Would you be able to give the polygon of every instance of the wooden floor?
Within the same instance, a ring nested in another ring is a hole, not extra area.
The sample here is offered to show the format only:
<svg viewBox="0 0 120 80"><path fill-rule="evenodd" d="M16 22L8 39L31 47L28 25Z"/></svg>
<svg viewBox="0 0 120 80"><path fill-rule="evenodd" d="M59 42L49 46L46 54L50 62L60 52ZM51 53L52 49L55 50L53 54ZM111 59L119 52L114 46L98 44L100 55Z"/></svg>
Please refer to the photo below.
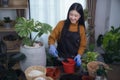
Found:
<svg viewBox="0 0 120 80"><path fill-rule="evenodd" d="M113 65L108 65L113 69L110 71L108 71L108 80L120 80L120 64L111 64Z"/></svg>

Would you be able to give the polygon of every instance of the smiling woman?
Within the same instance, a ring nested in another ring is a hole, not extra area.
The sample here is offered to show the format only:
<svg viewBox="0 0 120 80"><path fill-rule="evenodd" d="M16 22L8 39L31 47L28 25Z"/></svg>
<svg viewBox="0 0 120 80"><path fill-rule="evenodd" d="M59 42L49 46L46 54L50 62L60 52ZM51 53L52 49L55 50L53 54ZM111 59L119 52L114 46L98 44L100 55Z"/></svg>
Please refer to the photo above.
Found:
<svg viewBox="0 0 120 80"><path fill-rule="evenodd" d="M36 20L43 21L41 22L49 23L51 25L55 27L56 23L60 20L61 20L65 19L68 11L68 9L72 3L77 2L82 4L84 10L86 7L86 1L88 0L47 0L47 2L44 0L38 0L37 2L33 0L30 0L30 15L31 13L30 17ZM47 46L47 43L48 35L44 35L42 38L42 39L46 46ZM32 35L33 36L35 33L32 34Z"/></svg>

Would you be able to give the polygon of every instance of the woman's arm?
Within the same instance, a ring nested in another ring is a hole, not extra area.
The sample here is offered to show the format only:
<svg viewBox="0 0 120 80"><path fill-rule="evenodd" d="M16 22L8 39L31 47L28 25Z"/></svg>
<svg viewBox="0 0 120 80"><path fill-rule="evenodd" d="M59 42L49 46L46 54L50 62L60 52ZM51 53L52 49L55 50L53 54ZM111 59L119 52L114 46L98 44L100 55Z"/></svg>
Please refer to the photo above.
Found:
<svg viewBox="0 0 120 80"><path fill-rule="evenodd" d="M53 30L48 38L48 43L49 45L54 44L55 44L55 43L59 38L63 27L64 21L60 21Z"/></svg>
<svg viewBox="0 0 120 80"><path fill-rule="evenodd" d="M82 26L80 26L80 34L81 40L78 52L81 56L83 54L86 48L87 44L87 40L85 30L86 29Z"/></svg>

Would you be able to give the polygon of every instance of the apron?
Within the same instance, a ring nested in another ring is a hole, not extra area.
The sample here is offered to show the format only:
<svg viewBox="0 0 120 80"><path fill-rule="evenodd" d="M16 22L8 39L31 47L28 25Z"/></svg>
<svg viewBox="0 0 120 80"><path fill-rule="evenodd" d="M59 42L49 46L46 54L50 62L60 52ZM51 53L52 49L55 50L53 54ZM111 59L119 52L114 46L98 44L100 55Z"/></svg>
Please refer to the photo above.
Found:
<svg viewBox="0 0 120 80"><path fill-rule="evenodd" d="M80 30L78 26L78 30L77 32L71 32L69 31L69 27L67 28L68 27L63 27L60 39L59 39L57 44L58 44L57 48L59 57L65 58L65 59L69 58L73 58L78 54L78 50L80 45L79 46L80 42L80 33L79 35L80 31L79 30Z"/></svg>

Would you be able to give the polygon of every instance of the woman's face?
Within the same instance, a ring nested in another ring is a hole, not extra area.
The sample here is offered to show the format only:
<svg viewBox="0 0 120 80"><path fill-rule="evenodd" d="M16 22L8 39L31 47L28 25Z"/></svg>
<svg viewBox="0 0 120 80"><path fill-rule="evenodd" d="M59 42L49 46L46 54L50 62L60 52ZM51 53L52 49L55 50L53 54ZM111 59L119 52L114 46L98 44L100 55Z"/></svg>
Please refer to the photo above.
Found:
<svg viewBox="0 0 120 80"><path fill-rule="evenodd" d="M81 16L76 10L71 10L69 14L69 18L72 24L73 23L74 24L78 22L78 21Z"/></svg>

